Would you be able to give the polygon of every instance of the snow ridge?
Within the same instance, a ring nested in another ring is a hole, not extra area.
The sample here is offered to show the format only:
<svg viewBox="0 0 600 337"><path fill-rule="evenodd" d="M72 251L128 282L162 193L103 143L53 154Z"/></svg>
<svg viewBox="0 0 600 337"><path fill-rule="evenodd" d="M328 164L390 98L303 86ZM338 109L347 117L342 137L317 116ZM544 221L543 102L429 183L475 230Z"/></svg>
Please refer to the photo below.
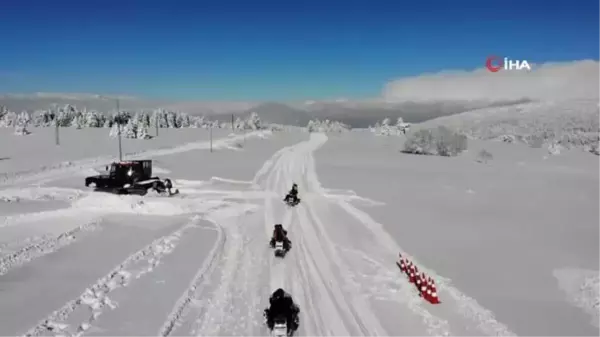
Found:
<svg viewBox="0 0 600 337"><path fill-rule="evenodd" d="M600 326L600 278L598 270L589 270L577 268L564 268L552 271L554 276L558 281L559 287L566 293L568 302L586 312L591 318L591 322L596 328Z"/></svg>
<svg viewBox="0 0 600 337"><path fill-rule="evenodd" d="M85 224L63 233L55 237L46 237L41 240L23 248L16 252L0 257L0 276L4 275L11 269L22 265L34 259L47 255L56 251L73 243L87 232L93 231L99 228L97 221Z"/></svg>

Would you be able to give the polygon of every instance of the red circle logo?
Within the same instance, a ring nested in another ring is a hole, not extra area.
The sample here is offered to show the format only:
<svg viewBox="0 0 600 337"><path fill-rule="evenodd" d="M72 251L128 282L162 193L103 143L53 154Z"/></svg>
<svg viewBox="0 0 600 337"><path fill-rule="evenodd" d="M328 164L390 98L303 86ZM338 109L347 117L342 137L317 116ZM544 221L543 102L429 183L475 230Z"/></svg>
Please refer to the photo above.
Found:
<svg viewBox="0 0 600 337"><path fill-rule="evenodd" d="M486 67L489 71L494 72L498 72L503 67L502 64L502 58L497 56L489 56L486 60Z"/></svg>

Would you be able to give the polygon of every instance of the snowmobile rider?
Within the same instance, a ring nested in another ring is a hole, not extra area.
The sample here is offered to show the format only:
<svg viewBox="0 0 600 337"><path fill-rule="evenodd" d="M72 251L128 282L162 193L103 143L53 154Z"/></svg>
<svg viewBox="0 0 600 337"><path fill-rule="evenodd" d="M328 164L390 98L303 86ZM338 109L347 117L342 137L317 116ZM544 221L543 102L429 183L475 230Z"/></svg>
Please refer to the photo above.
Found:
<svg viewBox="0 0 600 337"><path fill-rule="evenodd" d="M287 236L287 232L282 226L282 224L275 224L272 237L270 241L270 245L273 249L275 247L275 243L279 241L283 241L284 249L287 251L289 251L291 247L291 242Z"/></svg>
<svg viewBox="0 0 600 337"><path fill-rule="evenodd" d="M291 190L289 191L284 200L284 201L288 202L291 197L292 199L292 201L296 203L298 202L298 187L296 183L294 183Z"/></svg>
<svg viewBox="0 0 600 337"><path fill-rule="evenodd" d="M298 315L300 311L298 307L293 301L291 295L285 292L282 288L278 288L272 295L269 300L270 304L269 308L265 309L264 314L267 320L267 324L270 330L273 330L274 324L274 319L279 315L285 316L288 324L288 331L296 331L299 326L299 319Z"/></svg>

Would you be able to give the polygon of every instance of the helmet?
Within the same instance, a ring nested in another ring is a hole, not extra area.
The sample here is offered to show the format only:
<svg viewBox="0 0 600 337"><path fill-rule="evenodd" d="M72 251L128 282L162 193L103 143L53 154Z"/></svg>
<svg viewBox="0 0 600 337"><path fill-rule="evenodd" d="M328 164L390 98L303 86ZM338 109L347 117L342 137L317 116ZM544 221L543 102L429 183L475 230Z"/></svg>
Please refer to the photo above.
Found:
<svg viewBox="0 0 600 337"><path fill-rule="evenodd" d="M283 298L285 294L285 292L282 288L278 288L273 294L273 297L274 299Z"/></svg>
<svg viewBox="0 0 600 337"><path fill-rule="evenodd" d="M283 224L275 224L274 228L276 229L280 229L283 228L282 225Z"/></svg>
<svg viewBox="0 0 600 337"><path fill-rule="evenodd" d="M297 188L299 186L295 183L294 182L292 187L294 188Z"/></svg>

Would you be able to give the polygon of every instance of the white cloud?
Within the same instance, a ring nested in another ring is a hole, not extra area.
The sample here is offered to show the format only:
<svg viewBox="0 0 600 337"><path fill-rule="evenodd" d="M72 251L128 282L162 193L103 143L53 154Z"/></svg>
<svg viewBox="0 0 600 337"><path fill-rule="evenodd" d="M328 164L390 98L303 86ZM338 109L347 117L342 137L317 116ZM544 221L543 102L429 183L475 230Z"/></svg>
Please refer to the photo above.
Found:
<svg viewBox="0 0 600 337"><path fill-rule="evenodd" d="M502 71L495 73L490 72L486 69L479 69L472 71L446 71L434 74L428 74L391 81L386 86L383 93L383 98L388 101L475 100L514 100L524 98L528 98L536 100L591 99L599 99L599 61L587 60L559 63L547 63L539 65L532 65L532 71Z"/></svg>
<svg viewBox="0 0 600 337"><path fill-rule="evenodd" d="M0 98L8 98L27 99L50 98L58 99L75 100L100 99L116 99L118 98L122 100L136 100L137 98L132 96L120 95L104 95L88 93L69 93L47 92L37 92L33 93L27 93L23 94L17 93L11 93L0 95Z"/></svg>

